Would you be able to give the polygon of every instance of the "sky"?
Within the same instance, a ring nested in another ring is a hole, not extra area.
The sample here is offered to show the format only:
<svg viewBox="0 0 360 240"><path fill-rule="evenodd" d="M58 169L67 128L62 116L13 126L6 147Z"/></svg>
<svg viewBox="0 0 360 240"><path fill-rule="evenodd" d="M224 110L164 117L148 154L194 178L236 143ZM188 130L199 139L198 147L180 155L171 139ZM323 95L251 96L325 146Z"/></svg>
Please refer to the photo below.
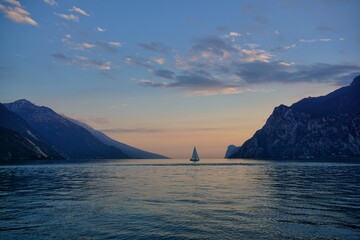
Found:
<svg viewBox="0 0 360 240"><path fill-rule="evenodd" d="M262 127L275 107L281 104L289 105L305 97L323 95L349 83L360 73L360 0L307 0L251 1L229 0L168 0L80 0L67 1L55 0L0 0L0 102L4 103L26 98L35 104L48 106L57 112L84 122L118 140L136 147L175 158L187 158L191 156L193 146L197 146L200 158L223 158L228 144L240 145Z"/></svg>

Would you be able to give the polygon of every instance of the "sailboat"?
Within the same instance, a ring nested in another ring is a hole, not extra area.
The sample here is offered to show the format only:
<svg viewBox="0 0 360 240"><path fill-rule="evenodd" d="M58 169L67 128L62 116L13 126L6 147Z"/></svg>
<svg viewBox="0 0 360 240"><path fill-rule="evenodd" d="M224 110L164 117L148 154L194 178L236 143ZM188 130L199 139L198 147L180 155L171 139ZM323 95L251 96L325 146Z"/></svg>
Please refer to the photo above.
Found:
<svg viewBox="0 0 360 240"><path fill-rule="evenodd" d="M197 152L196 147L194 147L193 153L191 159L190 157L190 161L196 162L201 160L200 159Z"/></svg>

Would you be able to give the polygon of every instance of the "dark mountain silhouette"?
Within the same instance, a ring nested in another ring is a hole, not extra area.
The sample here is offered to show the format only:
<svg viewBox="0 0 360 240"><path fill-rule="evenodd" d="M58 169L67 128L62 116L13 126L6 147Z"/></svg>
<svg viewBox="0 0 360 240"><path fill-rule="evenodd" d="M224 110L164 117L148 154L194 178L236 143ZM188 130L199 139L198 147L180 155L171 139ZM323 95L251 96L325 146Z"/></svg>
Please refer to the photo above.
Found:
<svg viewBox="0 0 360 240"><path fill-rule="evenodd" d="M0 129L1 127L0 136L0 160L23 159L62 159L65 157L63 153L55 148L49 145L41 139L40 135L33 129L20 117L14 113L8 110L4 105L0 104Z"/></svg>
<svg viewBox="0 0 360 240"><path fill-rule="evenodd" d="M58 114L48 107L41 106L37 106L26 100L22 99L12 103L4 104L7 109L21 117L34 131L36 131L40 138L49 145L52 146L62 152L66 158L75 159L117 159L130 158L119 149L105 144L100 141L96 138L84 128L72 122Z"/></svg>
<svg viewBox="0 0 360 240"><path fill-rule="evenodd" d="M360 76L357 76L349 86L343 87L325 96L315 97L311 97L303 99L292 105L291 108L296 111L308 114L314 116L330 116L342 114L360 114Z"/></svg>
<svg viewBox="0 0 360 240"><path fill-rule="evenodd" d="M264 126L240 147L235 150L233 146L229 146L226 158L253 158L282 159L323 158L327 159L332 158L351 158L360 159L360 76L357 76L349 86L343 87L325 96L318 97L314 97L303 99L289 107L282 105L276 107Z"/></svg>
<svg viewBox="0 0 360 240"><path fill-rule="evenodd" d="M6 128L0 127L0 160L10 160L15 159L19 160L40 159L48 159L48 156L40 149L30 141L21 135L16 132Z"/></svg>

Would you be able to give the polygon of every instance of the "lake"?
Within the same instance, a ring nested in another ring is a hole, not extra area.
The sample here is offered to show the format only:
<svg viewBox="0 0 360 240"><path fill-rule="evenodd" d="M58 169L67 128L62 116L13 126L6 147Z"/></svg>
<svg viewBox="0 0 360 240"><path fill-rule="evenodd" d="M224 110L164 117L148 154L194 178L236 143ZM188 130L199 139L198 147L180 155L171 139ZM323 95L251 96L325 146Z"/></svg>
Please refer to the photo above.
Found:
<svg viewBox="0 0 360 240"><path fill-rule="evenodd" d="M188 159L178 160L102 160L67 162L69 161L37 161L32 163L13 165L0 165L0 239L201 239L360 239L360 164L352 163L320 162L283 162L275 161L214 159L191 163Z"/></svg>

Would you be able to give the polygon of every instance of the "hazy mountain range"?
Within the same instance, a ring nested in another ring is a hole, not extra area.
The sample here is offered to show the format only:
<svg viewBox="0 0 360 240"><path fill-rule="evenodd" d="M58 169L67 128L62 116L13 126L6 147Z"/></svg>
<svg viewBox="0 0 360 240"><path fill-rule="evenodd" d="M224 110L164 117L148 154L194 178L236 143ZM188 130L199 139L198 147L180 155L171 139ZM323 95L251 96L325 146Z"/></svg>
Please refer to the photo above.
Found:
<svg viewBox="0 0 360 240"><path fill-rule="evenodd" d="M352 80L352 82L349 86L343 87L325 96L305 98L290 106L281 105L275 108L273 112L263 127L255 133L253 137L246 141L242 146L238 147L229 145L225 158L293 159L310 159L317 158L321 159L342 158L351 158L360 159L360 75Z"/></svg>
<svg viewBox="0 0 360 240"><path fill-rule="evenodd" d="M59 114L47 107L41 106L37 106L26 100L22 99L12 103L0 104L0 160L7 160L49 159L116 159L139 158L168 158L161 155L148 152L138 149L116 141L107 136L103 133L94 129L82 122L65 117Z"/></svg>

